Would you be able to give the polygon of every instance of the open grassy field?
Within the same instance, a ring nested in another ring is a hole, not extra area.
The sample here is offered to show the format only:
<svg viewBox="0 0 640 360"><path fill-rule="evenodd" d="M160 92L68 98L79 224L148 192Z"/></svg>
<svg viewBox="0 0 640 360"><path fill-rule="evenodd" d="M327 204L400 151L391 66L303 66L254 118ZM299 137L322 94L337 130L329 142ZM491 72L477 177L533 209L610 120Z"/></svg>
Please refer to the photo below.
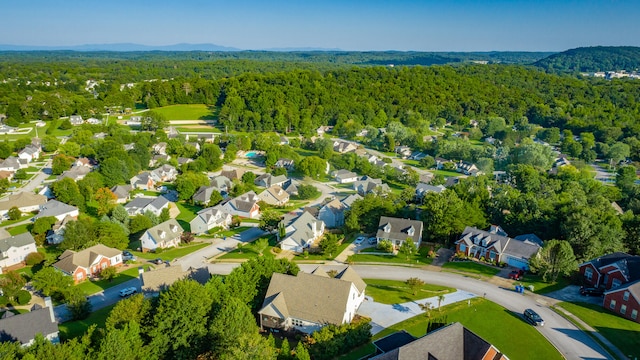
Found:
<svg viewBox="0 0 640 360"><path fill-rule="evenodd" d="M366 291L367 295L373 297L374 301L386 304L394 304L408 302L450 293L456 290L452 288L428 284L422 285L415 294L411 288L403 281L391 280L368 279L364 279L367 285Z"/></svg>
<svg viewBox="0 0 640 360"><path fill-rule="evenodd" d="M500 270L496 268L490 266L475 262L471 261L463 261L459 262L449 262L444 264L443 267L445 270L449 270L453 272L469 273L472 274L490 277L496 275Z"/></svg>
<svg viewBox="0 0 640 360"><path fill-rule="evenodd" d="M185 105L172 105L153 109L151 111L164 115L168 121L175 120L216 120L215 107L202 104L187 104Z"/></svg>
<svg viewBox="0 0 640 360"><path fill-rule="evenodd" d="M601 306L593 304L561 302L557 305L565 309L573 314L595 329L617 347L625 354L632 355L636 357L640 356L640 324L631 321L616 315L606 310Z"/></svg>

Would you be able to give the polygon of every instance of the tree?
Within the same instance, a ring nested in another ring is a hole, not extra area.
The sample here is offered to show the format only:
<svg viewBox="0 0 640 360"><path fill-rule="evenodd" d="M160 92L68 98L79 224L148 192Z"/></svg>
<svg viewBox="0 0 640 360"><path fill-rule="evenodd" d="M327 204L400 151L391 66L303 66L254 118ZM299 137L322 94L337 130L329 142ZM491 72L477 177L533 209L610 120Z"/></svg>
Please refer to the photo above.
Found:
<svg viewBox="0 0 640 360"><path fill-rule="evenodd" d="M57 222L57 219L53 216L47 216L45 217L38 217L33 224L32 228L31 229L31 233L35 235L41 234L45 234L47 231L51 229L53 225Z"/></svg>
<svg viewBox="0 0 640 360"><path fill-rule="evenodd" d="M329 257L333 257L337 255L337 251L339 246L339 242L338 238L336 234L326 233L323 238L318 244L322 250L324 255Z"/></svg>
<svg viewBox="0 0 640 360"><path fill-rule="evenodd" d="M71 221L67 223L64 234L62 243L59 246L60 249L67 250L81 250L95 243L96 239L96 231L93 219L88 217L81 217L76 221Z"/></svg>
<svg viewBox="0 0 640 360"><path fill-rule="evenodd" d="M417 249L413 240L410 236L399 246L398 252L404 255L406 260L409 261L410 257L416 253Z"/></svg>
<svg viewBox="0 0 640 360"><path fill-rule="evenodd" d="M224 199L221 194L218 190L213 190L209 200L209 206L214 206L218 204L224 200Z"/></svg>
<svg viewBox="0 0 640 360"><path fill-rule="evenodd" d="M161 130L168 126L169 122L164 115L153 111L150 111L145 114L147 115L142 117L141 125L141 129L144 130L153 132L157 130Z"/></svg>
<svg viewBox="0 0 640 360"><path fill-rule="evenodd" d="M636 168L633 166L623 166L618 169L616 176L616 186L622 190L623 192L628 193L635 187L635 182L637 177L636 174Z"/></svg>
<svg viewBox="0 0 640 360"><path fill-rule="evenodd" d="M255 173L251 172L252 171L247 171L242 175L241 179L244 184L253 185L255 181L256 176Z"/></svg>
<svg viewBox="0 0 640 360"><path fill-rule="evenodd" d="M530 259L530 266L533 271L541 273L544 281L555 282L557 279L558 275L568 275L577 268L576 258L570 243L564 240L551 240L546 242L544 246L534 257Z"/></svg>
<svg viewBox="0 0 640 360"><path fill-rule="evenodd" d="M178 175L175 181L176 189L178 192L180 200L184 200L191 199L195 193L198 188L209 185L209 179L205 174L192 172L185 172L185 173Z"/></svg>
<svg viewBox="0 0 640 360"><path fill-rule="evenodd" d="M33 275L31 282L34 288L46 296L51 296L56 299L59 300L63 298L65 293L73 284L73 278L65 275L61 272L52 267L45 267Z"/></svg>
<svg viewBox="0 0 640 360"><path fill-rule="evenodd" d="M281 347L279 351L278 360L291 360L292 358L292 353L291 353L289 340L285 337L282 342Z"/></svg>
<svg viewBox="0 0 640 360"><path fill-rule="evenodd" d="M17 220L21 218L22 212L15 206L9 209L7 214L10 220Z"/></svg>
<svg viewBox="0 0 640 360"><path fill-rule="evenodd" d="M52 164L52 174L54 175L58 175L65 171L69 169L74 160L74 158L70 156L67 156L62 154L58 154L53 157Z"/></svg>
<svg viewBox="0 0 640 360"><path fill-rule="evenodd" d="M621 142L617 142L611 146L607 154L606 155L609 160L611 165L614 166L621 162L623 160L630 156L630 147L626 144Z"/></svg>
<svg viewBox="0 0 640 360"><path fill-rule="evenodd" d="M423 304L418 304L419 307L424 311L426 316L429 318L431 318L431 311L433 308L432 304L430 302L426 302Z"/></svg>
<svg viewBox="0 0 640 360"><path fill-rule="evenodd" d="M141 331L139 323L134 321L129 321L120 328L112 329L108 330L104 336L99 341L99 348L95 352L96 360L129 359L149 359L148 349L144 345L141 335Z"/></svg>
<svg viewBox="0 0 640 360"><path fill-rule="evenodd" d="M119 275L115 267L111 266L109 266L101 271L100 273L100 277L104 280L106 280L110 282Z"/></svg>
<svg viewBox="0 0 640 360"><path fill-rule="evenodd" d="M12 177L16 180L23 180L27 179L28 175L25 169L19 169L14 173L14 177Z"/></svg>
<svg viewBox="0 0 640 360"><path fill-rule="evenodd" d="M116 303L115 307L111 311L105 323L107 330L116 329L120 329L127 325L130 322L135 322L141 324L148 315L151 310L151 302L149 299L145 299L143 294L136 294Z"/></svg>
<svg viewBox="0 0 640 360"><path fill-rule="evenodd" d="M279 212L273 209L266 209L262 211L259 225L260 229L267 231L271 233L277 228L278 224L282 221L282 217Z"/></svg>
<svg viewBox="0 0 640 360"><path fill-rule="evenodd" d="M11 300L17 300L17 296L19 292L25 285L27 281L21 274L12 270L5 273L4 277L0 278L0 287L3 291L6 297Z"/></svg>
<svg viewBox="0 0 640 360"><path fill-rule="evenodd" d="M112 210L111 215L110 217L113 222L117 222L122 224L126 226L129 224L129 216L126 209L121 204L117 204Z"/></svg>
<svg viewBox="0 0 640 360"><path fill-rule="evenodd" d="M414 296L415 296L425 283L424 281L416 277L408 278L405 282L405 284L409 286L412 291Z"/></svg>
<svg viewBox="0 0 640 360"><path fill-rule="evenodd" d="M258 335L258 327L249 307L240 300L234 297L229 297L222 302L222 306L213 317L209 329L209 333L213 340L214 347L212 350L217 353L221 353L233 347L237 347L239 338L244 335L254 334Z"/></svg>
<svg viewBox="0 0 640 360"><path fill-rule="evenodd" d="M86 319L91 313L92 309L92 305L87 299L83 292L80 288L72 287L66 292L67 304L67 308L71 314L72 320L79 320Z"/></svg>
<svg viewBox="0 0 640 360"><path fill-rule="evenodd" d="M255 241L254 245L256 249L258 252L259 256L262 256L264 251L269 246L269 242L268 239L263 237Z"/></svg>
<svg viewBox="0 0 640 360"><path fill-rule="evenodd" d="M43 151L48 152L53 152L57 150L59 145L60 145L60 140L54 136L50 135L46 135L48 136L43 137L41 144Z"/></svg>
<svg viewBox="0 0 640 360"><path fill-rule="evenodd" d="M139 214L133 217L132 217L129 223L129 230L131 234L136 234L148 229L154 226L151 220L147 217L141 214Z"/></svg>
<svg viewBox="0 0 640 360"><path fill-rule="evenodd" d="M67 204L76 206L82 210L85 206L84 199L83 195L81 193L77 184L73 179L69 178L64 178L53 183L52 187L52 191L58 201L62 202Z"/></svg>
<svg viewBox="0 0 640 360"><path fill-rule="evenodd" d="M294 351L294 359L297 360L311 360L309 353L307 349L302 342L301 340L297 345Z"/></svg>
<svg viewBox="0 0 640 360"><path fill-rule="evenodd" d="M170 215L170 211L168 207L162 209L159 218L159 223L162 223L169 220L171 218Z"/></svg>
<svg viewBox="0 0 640 360"><path fill-rule="evenodd" d="M181 234L181 242L185 244L187 244L191 243L194 239L194 234L190 232L186 231Z"/></svg>
<svg viewBox="0 0 640 360"><path fill-rule="evenodd" d="M116 206L117 197L109 188L103 187L104 188L99 188L96 192L94 199L97 203L97 210L98 216L102 216L106 215L111 212L111 210Z"/></svg>
<svg viewBox="0 0 640 360"><path fill-rule="evenodd" d="M325 160L319 157L315 156L309 156L300 161L298 166L298 170L303 174L317 180L324 174L326 170L327 164Z"/></svg>
<svg viewBox="0 0 640 360"><path fill-rule="evenodd" d="M441 295L438 295L437 300L438 298L438 310L441 311L441 303L445 300L445 296L443 294L439 294Z"/></svg>
<svg viewBox="0 0 640 360"><path fill-rule="evenodd" d="M312 199L319 197L321 193L315 186L311 185L304 184L300 184L298 187L298 193L297 198L301 200L305 200Z"/></svg>

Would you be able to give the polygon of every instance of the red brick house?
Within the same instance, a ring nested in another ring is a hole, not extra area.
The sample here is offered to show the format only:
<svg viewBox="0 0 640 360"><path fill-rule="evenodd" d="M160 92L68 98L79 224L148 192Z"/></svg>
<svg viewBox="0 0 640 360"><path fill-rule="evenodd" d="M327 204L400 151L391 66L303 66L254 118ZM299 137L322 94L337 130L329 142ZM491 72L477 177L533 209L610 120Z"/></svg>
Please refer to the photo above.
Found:
<svg viewBox="0 0 640 360"><path fill-rule="evenodd" d="M606 290L614 289L623 285L640 279L640 256L634 256L620 252L616 252L589 261L579 265L579 272L583 280L586 287L602 288Z"/></svg>
<svg viewBox="0 0 640 360"><path fill-rule="evenodd" d="M112 266L119 266L123 264L122 253L120 250L109 247L99 244L78 252L67 250L59 257L59 261L53 264L52 266L73 278L76 283L83 281L91 277L98 276L101 271L106 268Z"/></svg>
<svg viewBox="0 0 640 360"><path fill-rule="evenodd" d="M640 280L639 280L626 284L609 291L605 292L605 294L603 306L607 309L621 316L633 321L640 323L640 318L637 313L640 312Z"/></svg>

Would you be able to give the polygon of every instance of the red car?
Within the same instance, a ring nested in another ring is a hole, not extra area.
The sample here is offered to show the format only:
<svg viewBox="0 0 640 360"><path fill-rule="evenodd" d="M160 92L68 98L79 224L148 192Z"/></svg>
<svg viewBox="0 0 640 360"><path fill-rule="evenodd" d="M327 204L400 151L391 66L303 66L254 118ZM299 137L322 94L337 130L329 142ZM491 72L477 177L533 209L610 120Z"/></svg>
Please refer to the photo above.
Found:
<svg viewBox="0 0 640 360"><path fill-rule="evenodd" d="M522 270L514 270L509 274L509 278L512 279L517 280L521 280L524 274L524 271Z"/></svg>

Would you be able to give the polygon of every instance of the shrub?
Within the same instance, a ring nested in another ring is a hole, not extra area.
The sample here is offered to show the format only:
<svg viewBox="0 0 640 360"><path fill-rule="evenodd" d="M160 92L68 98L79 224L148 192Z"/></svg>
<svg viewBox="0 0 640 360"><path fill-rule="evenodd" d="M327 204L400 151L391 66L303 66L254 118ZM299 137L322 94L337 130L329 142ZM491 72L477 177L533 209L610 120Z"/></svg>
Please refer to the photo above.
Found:
<svg viewBox="0 0 640 360"><path fill-rule="evenodd" d="M389 240L382 240L378 242L377 247L379 249L383 251L388 253L392 253L394 249L393 243Z"/></svg>
<svg viewBox="0 0 640 360"><path fill-rule="evenodd" d="M29 303L32 297L30 293L26 290L20 290L17 295L17 301L19 305L25 305Z"/></svg>
<svg viewBox="0 0 640 360"><path fill-rule="evenodd" d="M8 297L4 296L0 296L0 307L2 307L6 306L9 302L9 301Z"/></svg>
<svg viewBox="0 0 640 360"><path fill-rule="evenodd" d="M109 281L112 281L116 276L117 278L118 273L115 267L111 266L109 266L101 271L100 275L102 279Z"/></svg>
<svg viewBox="0 0 640 360"><path fill-rule="evenodd" d="M282 249L279 247L273 247L272 249L274 253L278 254L282 252Z"/></svg>
<svg viewBox="0 0 640 360"><path fill-rule="evenodd" d="M31 253L30 253L26 256L25 261L26 265L31 266L38 264L44 261L45 258L43 254L39 252L33 252Z"/></svg>

